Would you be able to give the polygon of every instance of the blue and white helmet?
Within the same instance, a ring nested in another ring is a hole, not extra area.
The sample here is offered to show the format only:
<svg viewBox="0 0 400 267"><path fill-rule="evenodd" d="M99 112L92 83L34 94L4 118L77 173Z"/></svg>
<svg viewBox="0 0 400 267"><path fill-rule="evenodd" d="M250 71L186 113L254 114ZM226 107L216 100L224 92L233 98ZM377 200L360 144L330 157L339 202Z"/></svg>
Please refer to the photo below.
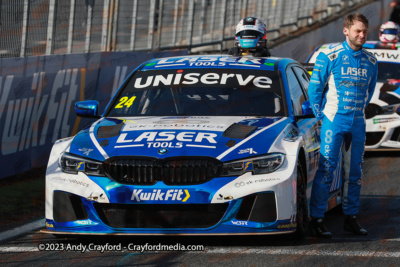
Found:
<svg viewBox="0 0 400 267"><path fill-rule="evenodd" d="M264 47L266 46L266 42L267 32L266 26L260 19L253 17L247 17L240 20L236 27L236 33L235 37L237 46L243 49L254 49Z"/></svg>
<svg viewBox="0 0 400 267"><path fill-rule="evenodd" d="M380 28L379 35L380 41L385 42L395 43L396 42L399 40L399 25L391 21L387 21L386 23L382 24Z"/></svg>

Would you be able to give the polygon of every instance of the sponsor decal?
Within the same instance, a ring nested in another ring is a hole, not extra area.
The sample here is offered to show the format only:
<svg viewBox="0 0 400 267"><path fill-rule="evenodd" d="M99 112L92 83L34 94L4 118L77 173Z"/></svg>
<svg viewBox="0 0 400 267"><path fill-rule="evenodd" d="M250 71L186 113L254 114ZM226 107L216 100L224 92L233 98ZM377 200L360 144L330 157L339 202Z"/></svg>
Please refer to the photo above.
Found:
<svg viewBox="0 0 400 267"><path fill-rule="evenodd" d="M241 181L242 182L236 182L235 185L236 188L242 187L244 186L256 184L268 182L280 181L281 180L280 178L276 178L272 177L273 178L262 178L253 180L249 180L245 182Z"/></svg>
<svg viewBox="0 0 400 267"><path fill-rule="evenodd" d="M247 161L249 162L244 162L244 171L251 171L253 170L253 166L252 161Z"/></svg>
<svg viewBox="0 0 400 267"><path fill-rule="evenodd" d="M75 221L76 224L83 225L97 225L97 223L92 221L89 219L85 220L81 220Z"/></svg>
<svg viewBox="0 0 400 267"><path fill-rule="evenodd" d="M47 228L54 228L54 225L50 223L46 222L45 225Z"/></svg>
<svg viewBox="0 0 400 267"><path fill-rule="evenodd" d="M392 53L384 52L380 53L376 52L373 52L373 55L378 58L385 59L393 59L397 60L399 56L399 53ZM370 61L374 64L376 63L376 60L374 58L370 57L368 57Z"/></svg>
<svg viewBox="0 0 400 267"><path fill-rule="evenodd" d="M245 182L237 182L236 184L235 182L235 187L237 187L238 188L246 185Z"/></svg>
<svg viewBox="0 0 400 267"><path fill-rule="evenodd" d="M81 161L83 162L78 162L76 168L77 171L85 171L85 162Z"/></svg>
<svg viewBox="0 0 400 267"><path fill-rule="evenodd" d="M162 118L162 120L160 121L156 121L152 123L155 124L165 124L176 123L177 121L181 121L183 125L184 124L199 124L210 123L210 121L192 119L180 118L170 119Z"/></svg>
<svg viewBox="0 0 400 267"><path fill-rule="evenodd" d="M337 54L336 53L331 55L328 57L332 60L336 59L337 58Z"/></svg>
<svg viewBox="0 0 400 267"><path fill-rule="evenodd" d="M93 149L83 148L81 149L77 149L82 152L84 153L82 154L89 156L90 152L94 150Z"/></svg>
<svg viewBox="0 0 400 267"><path fill-rule="evenodd" d="M345 94L347 96L363 96L366 94L362 93L359 93L346 91Z"/></svg>
<svg viewBox="0 0 400 267"><path fill-rule="evenodd" d="M344 55L342 56L343 64L349 64L349 59L348 55Z"/></svg>
<svg viewBox="0 0 400 267"><path fill-rule="evenodd" d="M134 84L134 88L140 89L152 86L152 87L176 85L185 84L183 85L201 84L208 85L215 84L224 85L231 82L233 78L235 84L239 84L241 86L246 86L252 84L257 87L262 88L271 88L272 80L271 78L264 76L259 76L257 77L254 75L243 76L242 74L226 73L188 73L184 74L180 73L174 74L158 75L154 75L146 76L142 79L142 77L136 78ZM144 78L147 80L143 81Z"/></svg>
<svg viewBox="0 0 400 267"><path fill-rule="evenodd" d="M295 228L297 227L297 223L295 222L289 222L291 223L279 224L277 228L280 229L288 229Z"/></svg>
<svg viewBox="0 0 400 267"><path fill-rule="evenodd" d="M238 152L238 154L243 154L247 153L252 154L258 154L257 152L252 149L254 148L246 148L248 149L243 149Z"/></svg>
<svg viewBox="0 0 400 267"><path fill-rule="evenodd" d="M351 102L358 103L362 103L365 101L363 100L357 100L349 98L344 97L343 100L345 102Z"/></svg>
<svg viewBox="0 0 400 267"><path fill-rule="evenodd" d="M163 123L151 125L149 124L142 124L128 125L124 127L123 131L130 131L147 129L168 128L177 128L181 129L184 128L199 129L203 128L203 129L224 130L226 126L222 125L217 125L197 124L197 122L192 124L184 123L174 123L168 122L170 123L164 123L163 121ZM206 123L202 121L201 123Z"/></svg>
<svg viewBox="0 0 400 267"><path fill-rule="evenodd" d="M347 110L352 110L359 111L363 110L363 107L359 107L349 106L344 106L344 109Z"/></svg>
<svg viewBox="0 0 400 267"><path fill-rule="evenodd" d="M295 228L297 227L296 216L297 215L292 215L289 222L281 223L280 222L277 228L280 229L288 229Z"/></svg>
<svg viewBox="0 0 400 267"><path fill-rule="evenodd" d="M131 200L138 202L147 201L165 201L186 202L190 197L190 195L189 190L185 189L171 189L167 190L159 189L155 189L152 191L143 191L143 189L134 189L131 198Z"/></svg>
<svg viewBox="0 0 400 267"><path fill-rule="evenodd" d="M310 83L320 84L320 81L315 80L311 80Z"/></svg>
<svg viewBox="0 0 400 267"><path fill-rule="evenodd" d="M314 66L317 67L321 67L321 68L325 66L320 64L315 63Z"/></svg>
<svg viewBox="0 0 400 267"><path fill-rule="evenodd" d="M344 75L353 75L358 76L367 77L367 69L361 68L357 68L347 67L347 69L343 67L341 67L341 74Z"/></svg>
<svg viewBox="0 0 400 267"><path fill-rule="evenodd" d="M318 75L315 73L313 73L312 76L312 78L318 78ZM315 71L317 71L316 69Z"/></svg>
<svg viewBox="0 0 400 267"><path fill-rule="evenodd" d="M174 131L162 131L160 132L156 131L151 132L144 132L140 134L137 138L133 139L127 139L127 132L120 135L116 143L119 144L125 144L143 142L143 141L147 142L148 148L154 147L155 148L159 147L164 148L180 148L183 146L182 142L191 142L200 143L206 141L211 144L215 144L218 142L214 139L217 137L217 134L204 132L183 132L177 133ZM178 142L170 142L172 141L180 141Z"/></svg>
<svg viewBox="0 0 400 267"><path fill-rule="evenodd" d="M282 180L279 178L263 178L255 180L254 179L254 183L262 183L267 182L278 181Z"/></svg>
<svg viewBox="0 0 400 267"><path fill-rule="evenodd" d="M386 123L394 121L399 120L400 118L396 117L391 117L393 118L383 118L373 119L373 124Z"/></svg>
<svg viewBox="0 0 400 267"><path fill-rule="evenodd" d="M237 220L233 220L230 222L234 225L243 226L247 226L248 224L248 222L246 221Z"/></svg>
<svg viewBox="0 0 400 267"><path fill-rule="evenodd" d="M77 180L75 179L60 177L54 177L50 179L56 181L68 182L73 184L80 185L85 187L89 187L89 184L82 181Z"/></svg>
<svg viewBox="0 0 400 267"><path fill-rule="evenodd" d="M367 86L367 83L361 82L345 81L340 81L339 84L339 86L343 86L347 88L349 88L353 86L358 87L359 87L363 90L365 90Z"/></svg>

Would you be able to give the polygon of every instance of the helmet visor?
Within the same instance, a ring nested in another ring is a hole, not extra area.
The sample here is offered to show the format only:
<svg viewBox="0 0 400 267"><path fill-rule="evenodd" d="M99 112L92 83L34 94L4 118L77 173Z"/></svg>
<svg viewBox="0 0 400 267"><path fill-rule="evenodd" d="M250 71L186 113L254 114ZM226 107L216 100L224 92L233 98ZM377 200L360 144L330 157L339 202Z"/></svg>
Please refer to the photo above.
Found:
<svg viewBox="0 0 400 267"><path fill-rule="evenodd" d="M243 30L236 34L236 36L238 36L242 39L253 39L262 38L264 34L258 31L252 30Z"/></svg>
<svg viewBox="0 0 400 267"><path fill-rule="evenodd" d="M398 33L399 33L397 29L384 29L384 30L380 32L383 34L389 34L398 35Z"/></svg>

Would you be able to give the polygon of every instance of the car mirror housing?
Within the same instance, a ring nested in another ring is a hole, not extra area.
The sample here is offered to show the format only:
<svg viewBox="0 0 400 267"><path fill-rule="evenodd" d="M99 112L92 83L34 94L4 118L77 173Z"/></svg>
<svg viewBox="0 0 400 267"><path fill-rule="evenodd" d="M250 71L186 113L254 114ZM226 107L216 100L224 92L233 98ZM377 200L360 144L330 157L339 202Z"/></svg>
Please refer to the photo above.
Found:
<svg viewBox="0 0 400 267"><path fill-rule="evenodd" d="M92 118L97 118L101 117L98 114L98 108L99 102L95 100L85 100L87 101L82 101L75 103L74 107L76 115L81 117Z"/></svg>
<svg viewBox="0 0 400 267"><path fill-rule="evenodd" d="M302 105L302 115L312 115L313 113L310 102L308 101L310 100L307 100L303 102Z"/></svg>

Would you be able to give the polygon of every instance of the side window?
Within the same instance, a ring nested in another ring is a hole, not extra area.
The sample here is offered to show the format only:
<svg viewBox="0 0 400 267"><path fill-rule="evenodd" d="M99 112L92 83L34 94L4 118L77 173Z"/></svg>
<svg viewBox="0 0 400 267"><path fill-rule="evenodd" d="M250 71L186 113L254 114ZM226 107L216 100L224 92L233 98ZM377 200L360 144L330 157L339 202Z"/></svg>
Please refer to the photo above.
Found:
<svg viewBox="0 0 400 267"><path fill-rule="evenodd" d="M306 99L303 92L302 88L292 69L293 68L288 68L286 72L287 72L287 76L289 87L289 91L290 91L293 108L294 115L302 115L302 104Z"/></svg>
<svg viewBox="0 0 400 267"><path fill-rule="evenodd" d="M293 68L299 80L303 86L303 87L305 91L307 97L309 82L310 79L308 73L306 71L299 67L295 67Z"/></svg>

